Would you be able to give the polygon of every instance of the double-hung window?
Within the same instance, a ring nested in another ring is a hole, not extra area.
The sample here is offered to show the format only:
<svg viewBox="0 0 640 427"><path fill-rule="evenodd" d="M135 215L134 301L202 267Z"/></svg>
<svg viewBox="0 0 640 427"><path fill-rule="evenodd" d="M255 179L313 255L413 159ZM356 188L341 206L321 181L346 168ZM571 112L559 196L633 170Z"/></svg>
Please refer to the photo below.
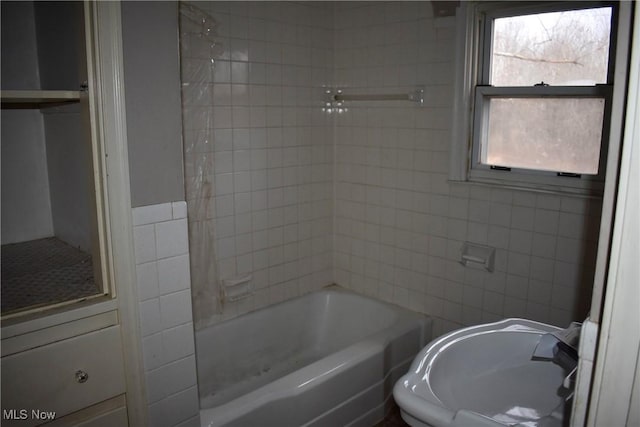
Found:
<svg viewBox="0 0 640 427"><path fill-rule="evenodd" d="M604 180L613 80L613 52L615 41L616 4L609 2L561 2L509 3L477 3L467 24L467 61L465 70L467 81L469 116L467 156L467 178L472 181L583 192L599 192Z"/></svg>

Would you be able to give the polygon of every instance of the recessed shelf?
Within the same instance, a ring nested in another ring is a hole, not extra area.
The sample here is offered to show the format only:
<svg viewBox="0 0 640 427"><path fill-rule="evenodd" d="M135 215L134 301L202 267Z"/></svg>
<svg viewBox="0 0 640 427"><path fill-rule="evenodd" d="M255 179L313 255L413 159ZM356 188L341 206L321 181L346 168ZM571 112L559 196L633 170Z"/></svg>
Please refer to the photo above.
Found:
<svg viewBox="0 0 640 427"><path fill-rule="evenodd" d="M63 104L80 102L80 91L50 90L1 90L1 98L2 108L41 108Z"/></svg>

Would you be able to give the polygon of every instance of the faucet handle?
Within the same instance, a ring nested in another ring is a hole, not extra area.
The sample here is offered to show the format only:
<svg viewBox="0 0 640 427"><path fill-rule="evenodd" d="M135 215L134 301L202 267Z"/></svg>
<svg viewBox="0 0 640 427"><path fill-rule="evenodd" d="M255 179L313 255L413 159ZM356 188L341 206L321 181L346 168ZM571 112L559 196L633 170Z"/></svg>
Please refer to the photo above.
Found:
<svg viewBox="0 0 640 427"><path fill-rule="evenodd" d="M577 372L578 367L577 366L563 379L562 387L567 390L567 394L565 398L565 402L570 401L573 397L575 393L575 383L576 379L575 379Z"/></svg>
<svg viewBox="0 0 640 427"><path fill-rule="evenodd" d="M563 386L567 389L572 390L575 383L575 379L577 372L578 367L577 366L564 378L563 382Z"/></svg>

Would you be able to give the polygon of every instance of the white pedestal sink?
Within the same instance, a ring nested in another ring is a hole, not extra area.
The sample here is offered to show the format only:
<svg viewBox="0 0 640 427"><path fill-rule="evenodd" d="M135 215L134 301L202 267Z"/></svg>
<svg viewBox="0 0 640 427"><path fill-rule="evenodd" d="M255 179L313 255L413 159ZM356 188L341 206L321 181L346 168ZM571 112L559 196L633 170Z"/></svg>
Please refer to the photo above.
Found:
<svg viewBox="0 0 640 427"><path fill-rule="evenodd" d="M561 330L556 327L523 319L509 319L499 322L471 327L452 332L431 342L416 357L408 373L397 382L394 388L394 398L400 407L403 419L413 426L451 427L474 426L521 426L531 427L562 426L566 397L570 392L563 387L563 380L570 373L551 361L533 361L531 357L541 337L546 333Z"/></svg>

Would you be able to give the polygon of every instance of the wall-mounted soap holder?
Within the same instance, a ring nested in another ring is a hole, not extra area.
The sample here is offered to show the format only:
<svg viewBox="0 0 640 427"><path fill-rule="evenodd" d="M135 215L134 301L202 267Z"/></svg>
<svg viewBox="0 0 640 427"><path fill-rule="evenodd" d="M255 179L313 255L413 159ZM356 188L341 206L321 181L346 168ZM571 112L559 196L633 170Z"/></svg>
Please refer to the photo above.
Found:
<svg viewBox="0 0 640 427"><path fill-rule="evenodd" d="M495 248L491 247L468 242L465 242L462 247L461 252L461 258L460 263L466 267L482 268L493 273L495 260Z"/></svg>
<svg viewBox="0 0 640 427"><path fill-rule="evenodd" d="M231 302L239 300L245 298L249 296L253 293L252 280L252 274L248 274L243 276L227 279L222 280L223 284L223 294L225 299Z"/></svg>

